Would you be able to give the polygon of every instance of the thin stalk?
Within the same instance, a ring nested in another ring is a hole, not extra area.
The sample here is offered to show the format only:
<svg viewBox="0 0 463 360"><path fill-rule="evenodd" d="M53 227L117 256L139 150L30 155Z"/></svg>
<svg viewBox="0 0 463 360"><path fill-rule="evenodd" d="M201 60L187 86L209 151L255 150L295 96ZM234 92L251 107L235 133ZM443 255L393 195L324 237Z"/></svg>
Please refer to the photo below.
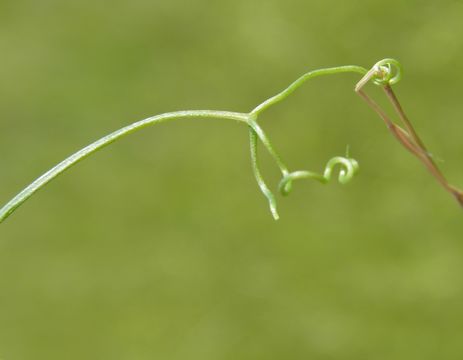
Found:
<svg viewBox="0 0 463 360"><path fill-rule="evenodd" d="M255 120L250 120L248 123L254 133L261 141L264 146L275 161L281 172L283 176L289 173L288 168L282 160L280 156L276 151L267 136L263 130Z"/></svg>
<svg viewBox="0 0 463 360"><path fill-rule="evenodd" d="M380 117L397 140L408 150L419 159L438 182L443 186L445 190L451 193L463 207L463 192L449 183L436 164L405 113L398 99L390 86L391 81L383 81L381 77L391 77L390 73L385 73L376 65L355 85L355 90L365 101ZM379 83L382 87L389 101L398 115L405 127L405 130L392 121L381 107L363 91L363 87L372 79L379 77ZM400 67L399 72L395 79L400 79Z"/></svg>
<svg viewBox="0 0 463 360"><path fill-rule="evenodd" d="M189 111L182 111L166 113L144 119L122 128L96 141L75 153L70 156L45 173L34 181L7 203L4 207L0 209L0 224L8 217L23 203L36 192L59 175L85 158L119 139L139 130L143 128L171 120L183 118L214 118L229 119L247 123L248 121L248 115L243 113L209 110L191 110Z"/></svg>
<svg viewBox="0 0 463 360"><path fill-rule="evenodd" d="M146 127L170 120L184 118L212 118L231 119L246 123L252 129L251 136L251 153L254 171L260 188L269 201L273 217L278 218L276 210L276 202L273 195L266 185L258 168L257 151L257 137L276 162L283 176L289 175L289 170L273 147L269 139L257 122L257 117L261 112L284 99L305 82L310 79L318 76L349 72L364 74L367 70L359 66L341 66L311 71L302 76L280 93L265 101L249 113L243 113L209 110L192 110L172 112L154 116L134 123L116 131L98 140L73 154L61 162L31 183L0 209L0 223L10 216L15 210L36 192L56 177L80 161L113 142L131 133Z"/></svg>
<svg viewBox="0 0 463 360"><path fill-rule="evenodd" d="M358 73L364 76L368 70L360 66L352 65L347 65L345 66L334 67L328 68L315 70L308 72L289 85L289 86L279 93L265 101L252 110L250 114L254 115L258 115L270 107L286 98L304 83L309 80L316 77L320 76L336 74L345 73Z"/></svg>
<svg viewBox="0 0 463 360"><path fill-rule="evenodd" d="M416 131L406 115L398 99L392 89L390 85L386 84L388 85L383 86L383 90L388 98L390 102L393 106L400 119L406 128L408 133L416 144L424 151L427 156L430 156L423 142L418 135Z"/></svg>
<svg viewBox="0 0 463 360"><path fill-rule="evenodd" d="M383 120L391 132L401 144L423 162L438 181L463 205L463 192L449 184L435 164L402 108L390 85L397 83L401 77L401 68L400 63L393 59L385 59L378 62L369 70L359 66L351 65L314 70L303 75L279 93L266 100L248 113L208 110L192 110L172 112L154 116L134 123L116 131L100 139L71 155L34 181L0 209L0 223L13 213L17 208L36 192L56 177L80 161L106 146L119 139L143 128L170 120L185 118L209 118L230 119L245 123L249 127L251 159L253 171L260 189L267 199L273 216L278 219L275 196L266 184L259 169L257 152L258 140L260 140L279 168L283 176L280 186L280 191L284 194L290 193L292 180L304 178L316 179L324 183L328 181L335 165L339 164L343 167L338 178L341 183L349 181L357 171L358 164L354 159L338 157L333 158L328 162L323 175L303 170L294 172L290 172L265 133L258 123L257 118L263 111L285 99L304 83L310 79L320 76L352 72L363 75L362 79L357 83L355 90ZM389 100L398 114L406 129L402 128L393 122L376 102L364 92L363 88L371 79L377 85L382 86ZM397 70L394 75L393 69Z"/></svg>
<svg viewBox="0 0 463 360"><path fill-rule="evenodd" d="M270 210L275 220L279 220L279 215L277 211L277 207L276 200L274 195L265 182L261 173L258 166L258 159L257 138L258 136L255 130L251 126L249 129L250 144L251 156L251 162L254 175L259 187L261 191L268 200Z"/></svg>

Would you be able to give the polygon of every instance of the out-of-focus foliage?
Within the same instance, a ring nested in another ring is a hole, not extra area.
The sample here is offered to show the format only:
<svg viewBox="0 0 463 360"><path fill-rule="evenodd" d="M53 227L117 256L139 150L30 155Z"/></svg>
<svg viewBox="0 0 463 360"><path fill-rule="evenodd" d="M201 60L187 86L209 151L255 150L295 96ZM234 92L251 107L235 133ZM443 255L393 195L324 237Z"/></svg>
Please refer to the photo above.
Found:
<svg viewBox="0 0 463 360"><path fill-rule="evenodd" d="M131 136L88 159L41 191L0 227L0 357L4 359L106 359L110 360L181 359L460 359L463 355L463 235L462 210L411 155L396 143L373 112L351 90L359 77L348 74L309 82L292 97L263 115L260 122L290 167L321 170L329 157L344 154L347 143L361 167L360 175L349 185L297 182L291 196L279 200L281 220L275 223L252 176L246 130L242 125L214 120L183 121L162 125ZM111 131L146 116L173 110L201 108L247 111L309 69L352 63L368 67L383 57L399 58L405 69L404 78L395 88L412 121L433 153L446 161L440 164L452 183L463 185L462 105L463 5L460 1L264 1L111 1L4 0L0 2L0 198L3 203L33 179L72 152ZM276 186L278 176L273 164L264 157L265 176ZM381 93L370 86L371 93L381 99Z"/></svg>

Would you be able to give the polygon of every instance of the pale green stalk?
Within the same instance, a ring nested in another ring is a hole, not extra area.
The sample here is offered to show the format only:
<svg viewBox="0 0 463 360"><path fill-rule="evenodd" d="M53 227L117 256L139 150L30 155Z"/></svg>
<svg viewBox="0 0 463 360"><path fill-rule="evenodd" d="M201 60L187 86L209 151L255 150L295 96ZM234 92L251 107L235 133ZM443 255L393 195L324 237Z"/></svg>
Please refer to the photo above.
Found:
<svg viewBox="0 0 463 360"><path fill-rule="evenodd" d="M345 66L333 67L329 68L313 70L305 74L300 77L281 92L270 98L265 101L252 110L251 114L259 115L259 114L271 106L285 99L305 82L311 79L319 76L336 74L349 72L364 75L369 71L363 67L352 65L347 65Z"/></svg>
<svg viewBox="0 0 463 360"><path fill-rule="evenodd" d="M252 166L256 180L262 192L268 200L271 212L274 218L278 220L278 215L275 196L265 182L259 169L257 152L258 138L275 161L282 174L283 179L280 183L280 189L283 194L289 193L293 179L310 178L318 180L324 183L328 181L335 166L339 164L343 167L339 179L342 184L349 181L357 170L357 163L354 159L337 157L329 161L323 175L307 171L290 172L257 121L259 115L268 108L285 99L305 82L315 77L349 72L368 76L368 70L360 66L348 65L310 71L299 78L282 91L259 105L248 113L241 113L224 111L204 110L192 110L172 112L154 116L134 123L118 130L100 139L71 155L34 181L0 209L0 223L13 213L16 209L37 191L63 172L98 150L127 135L148 126L154 125L165 121L184 118L211 118L235 120L246 124L249 129ZM375 69L375 73L367 79L378 81L378 73ZM390 61L380 66L390 66Z"/></svg>
<svg viewBox="0 0 463 360"><path fill-rule="evenodd" d="M148 126L154 125L169 120L185 118L196 118L200 117L207 118L218 118L235 120L243 122L247 122L249 115L240 113L223 111L199 110L191 110L189 111L181 111L161 114L141 120L118 130L98 140L73 154L61 162L38 178L19 193L2 208L0 210L0 223L13 213L16 209L37 191L63 172L90 155L119 139L129 134Z"/></svg>

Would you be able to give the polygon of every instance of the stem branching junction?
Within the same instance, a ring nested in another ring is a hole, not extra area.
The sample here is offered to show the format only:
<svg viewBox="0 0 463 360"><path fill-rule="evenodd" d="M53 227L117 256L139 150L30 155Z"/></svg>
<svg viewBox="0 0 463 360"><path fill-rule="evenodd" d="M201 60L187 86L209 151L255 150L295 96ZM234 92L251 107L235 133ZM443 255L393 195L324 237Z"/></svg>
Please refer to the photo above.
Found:
<svg viewBox="0 0 463 360"><path fill-rule="evenodd" d="M340 167L338 179L341 184L349 182L359 169L357 161L349 157L335 157L329 160L323 173L321 174L305 170L290 171L259 124L258 119L261 114L270 107L285 99L304 83L309 80L316 77L344 73L355 73L363 76L354 89L383 120L390 131L399 142L422 162L443 187L455 197L463 207L463 192L449 184L437 166L407 117L391 87L401 79L402 71L399 62L393 59L384 59L375 64L370 70L354 65L343 66L314 70L304 74L282 91L263 102L248 113L211 110L189 110L165 113L144 119L122 128L96 141L71 155L38 178L25 188L0 209L0 223L10 216L14 211L35 193L56 177L80 161L113 142L143 128L163 122L183 118L210 118L234 120L246 125L249 129L251 160L253 170L258 186L268 201L271 213L275 219L279 218L277 207L276 197L264 180L262 173L259 168L258 153L257 149L259 141L271 156L280 170L282 177L278 187L281 194L285 195L289 194L294 180L301 179L315 179L322 183L328 183L336 166ZM364 86L370 81L383 88L384 92L396 111L404 127L400 127L391 120L380 106L365 93Z"/></svg>

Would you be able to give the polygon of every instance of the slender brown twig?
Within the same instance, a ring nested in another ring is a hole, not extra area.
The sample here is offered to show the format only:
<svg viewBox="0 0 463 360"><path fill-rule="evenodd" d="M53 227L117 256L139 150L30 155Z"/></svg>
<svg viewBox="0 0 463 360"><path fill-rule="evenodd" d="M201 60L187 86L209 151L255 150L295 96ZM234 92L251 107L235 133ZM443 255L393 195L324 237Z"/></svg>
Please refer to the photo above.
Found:
<svg viewBox="0 0 463 360"><path fill-rule="evenodd" d="M390 86L390 73L391 69L383 66L375 65L357 84L355 88L356 93L377 113L397 140L409 151L414 155L425 165L428 170L444 188L444 189L452 194L463 208L463 192L449 183L438 167L406 115L397 97ZM382 87L389 101L398 115L405 128L405 130L392 121L381 107L370 97L363 91L363 87L372 79L376 79Z"/></svg>

